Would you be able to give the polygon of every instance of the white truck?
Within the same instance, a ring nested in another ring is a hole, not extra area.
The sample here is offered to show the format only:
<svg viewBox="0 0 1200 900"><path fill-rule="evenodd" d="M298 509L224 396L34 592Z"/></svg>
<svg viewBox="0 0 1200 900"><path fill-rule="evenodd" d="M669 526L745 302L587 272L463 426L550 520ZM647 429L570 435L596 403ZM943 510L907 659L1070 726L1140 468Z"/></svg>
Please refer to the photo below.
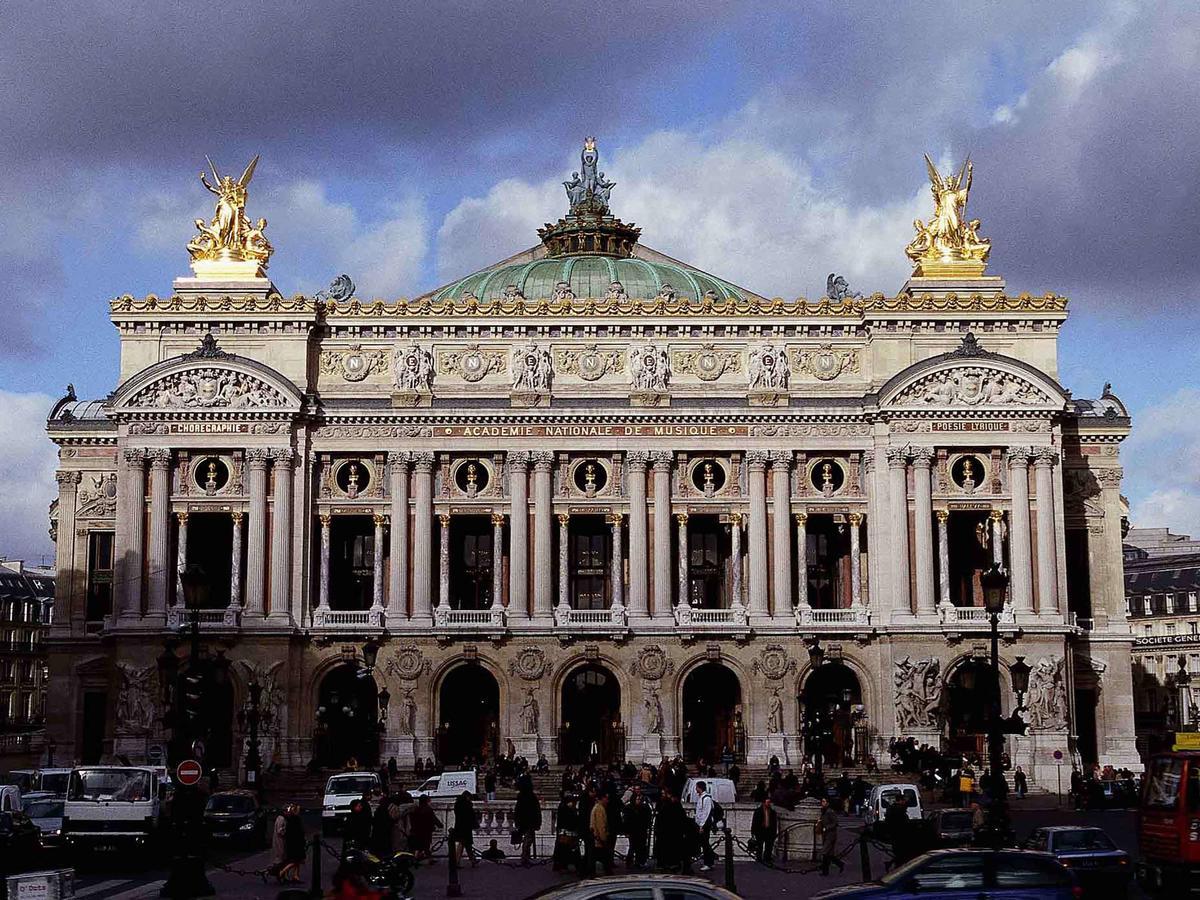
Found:
<svg viewBox="0 0 1200 900"><path fill-rule="evenodd" d="M159 837L162 804L165 791L153 766L84 766L72 769L64 804L62 830L64 842L70 847L101 851L152 845Z"/></svg>
<svg viewBox="0 0 1200 900"><path fill-rule="evenodd" d="M352 803L365 795L377 795L383 788L378 774L372 772L350 771L331 776L327 782L323 799L322 814L322 831L327 837L338 832L349 814Z"/></svg>
<svg viewBox="0 0 1200 900"><path fill-rule="evenodd" d="M464 791L468 791L474 796L477 792L477 773L473 771L442 772L429 778L416 789L408 792L415 798L426 796L432 798L456 798Z"/></svg>

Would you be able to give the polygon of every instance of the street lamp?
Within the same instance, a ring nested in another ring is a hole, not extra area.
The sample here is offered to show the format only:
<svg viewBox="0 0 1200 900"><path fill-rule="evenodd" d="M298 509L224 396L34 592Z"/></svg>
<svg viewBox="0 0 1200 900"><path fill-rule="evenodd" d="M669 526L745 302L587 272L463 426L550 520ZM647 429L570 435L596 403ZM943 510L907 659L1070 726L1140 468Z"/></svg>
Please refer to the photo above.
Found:
<svg viewBox="0 0 1200 900"><path fill-rule="evenodd" d="M362 649L364 666L367 673L370 673L375 667L377 660L380 647L378 643L372 638L367 640Z"/></svg>
<svg viewBox="0 0 1200 900"><path fill-rule="evenodd" d="M1006 803L1007 785L1003 772L1004 735L1009 730L1002 718L999 649L999 618L1004 609L1008 584L1008 575L1001 567L994 565L980 575L985 609L990 619L992 692L988 722L990 797L987 828L989 839L1000 847L1008 833L1008 820ZM1019 722L1019 715L1014 711L1014 716Z"/></svg>
<svg viewBox="0 0 1200 900"><path fill-rule="evenodd" d="M1175 674L1174 681L1177 691L1177 710L1176 723L1178 731L1195 730L1197 724L1192 720L1191 711L1191 691L1190 686L1191 676L1187 668L1187 660L1185 655L1180 654L1177 659L1178 670Z"/></svg>

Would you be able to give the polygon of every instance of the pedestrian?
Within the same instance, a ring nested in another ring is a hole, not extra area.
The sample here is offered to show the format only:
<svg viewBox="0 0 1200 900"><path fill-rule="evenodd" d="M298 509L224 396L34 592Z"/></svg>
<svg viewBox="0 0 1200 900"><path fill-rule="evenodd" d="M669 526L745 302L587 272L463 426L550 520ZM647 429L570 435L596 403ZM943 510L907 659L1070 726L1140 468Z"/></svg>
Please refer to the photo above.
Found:
<svg viewBox="0 0 1200 900"><path fill-rule="evenodd" d="M676 795L668 788L663 788L656 806L656 812L654 826L654 850L658 868L669 871L679 870L685 858L684 847L688 820Z"/></svg>
<svg viewBox="0 0 1200 900"><path fill-rule="evenodd" d="M487 801L494 801L496 797L497 780L495 768L489 768L485 776L485 793Z"/></svg>
<svg viewBox="0 0 1200 900"><path fill-rule="evenodd" d="M886 837L892 843L893 855L892 866L898 865L908 860L912 841L909 839L910 821L907 810L907 801L902 794L898 794L885 812L883 824Z"/></svg>
<svg viewBox="0 0 1200 900"><path fill-rule="evenodd" d="M285 852L285 864L281 873L281 881L299 882L301 878L300 873L307 854L307 843L299 806L293 803L290 807L286 820L286 826L284 838Z"/></svg>
<svg viewBox="0 0 1200 900"><path fill-rule="evenodd" d="M399 775L399 767L396 759L394 756L389 758L387 765L388 779L388 783L391 784L397 782Z"/></svg>
<svg viewBox="0 0 1200 900"><path fill-rule="evenodd" d="M385 796L389 793L390 783L390 773L385 765L381 765L378 772L378 776L381 784L382 792Z"/></svg>
<svg viewBox="0 0 1200 900"><path fill-rule="evenodd" d="M353 801L348 815L343 826L343 858L350 849L365 849L370 845L373 824L369 793L365 793L362 797Z"/></svg>
<svg viewBox="0 0 1200 900"><path fill-rule="evenodd" d="M563 792L555 817L555 841L552 859L554 871L559 872L567 870L573 865L582 875L582 857L579 851L581 825L577 805L577 799L574 794Z"/></svg>
<svg viewBox="0 0 1200 900"><path fill-rule="evenodd" d="M488 848L481 852L480 856L484 861L499 862L504 860L506 856L502 849L499 848L497 839L491 839Z"/></svg>
<svg viewBox="0 0 1200 900"><path fill-rule="evenodd" d="M1028 786L1027 781L1027 777L1020 765L1018 765L1013 775L1014 789L1017 799L1023 799L1026 795Z"/></svg>
<svg viewBox="0 0 1200 900"><path fill-rule="evenodd" d="M591 859L600 864L605 875L612 875L612 867L613 837L610 832L608 818L609 795L605 792L598 795L592 809L589 822L592 847Z"/></svg>
<svg viewBox="0 0 1200 900"><path fill-rule="evenodd" d="M696 786L696 796L694 816L695 825L699 830L699 836L702 859L701 871L710 871L716 863L716 857L711 845L711 833L716 824L713 820L714 800L707 790L707 784L703 781L697 781Z"/></svg>
<svg viewBox="0 0 1200 900"><path fill-rule="evenodd" d="M985 828L987 820L983 810L979 803L972 803L970 807L972 814L972 829L976 836Z"/></svg>
<svg viewBox="0 0 1200 900"><path fill-rule="evenodd" d="M455 848L455 857L456 861L460 859L463 852L467 855L473 867L478 865L477 854L473 846L474 830L477 823L475 810L471 793L465 789L454 802L454 813L455 819L453 831L453 836L456 843Z"/></svg>
<svg viewBox="0 0 1200 900"><path fill-rule="evenodd" d="M521 846L521 864L527 868L530 864L530 857L535 846L536 836L542 825L542 817L539 799L533 790L532 783L526 780L521 783L513 813L513 823L515 832L519 835Z"/></svg>
<svg viewBox="0 0 1200 900"><path fill-rule="evenodd" d="M836 848L839 824L837 813L831 808L828 798L822 798L820 802L821 813L817 825L818 834L821 840L821 876L828 876L830 864L836 865L840 873L844 871L845 865L843 861L836 856Z"/></svg>
<svg viewBox="0 0 1200 900"><path fill-rule="evenodd" d="M427 796L421 796L409 816L408 849L416 855L419 860L430 856L433 833L443 825L438 818ZM404 848L395 848L399 850Z"/></svg>
<svg viewBox="0 0 1200 900"><path fill-rule="evenodd" d="M643 868L647 864L649 853L649 842L651 818L650 809L644 798L641 785L636 783L631 792L629 801L625 806L623 816L623 826L628 837L629 845L626 862L628 868Z"/></svg>
<svg viewBox="0 0 1200 900"><path fill-rule="evenodd" d="M286 805L276 817L272 829L272 858L271 866L267 869L265 874L273 875L280 884L284 882L283 873L287 865L286 846L287 816L288 807Z"/></svg>
<svg viewBox="0 0 1200 900"><path fill-rule="evenodd" d="M762 863L773 865L773 850L778 831L778 820L776 812L769 797L764 796L753 814L751 824L751 836L757 860Z"/></svg>
<svg viewBox="0 0 1200 900"><path fill-rule="evenodd" d="M392 802L390 797L385 797L380 799L372 816L371 843L371 852L381 858L388 858L394 852L404 848L394 848L392 844Z"/></svg>

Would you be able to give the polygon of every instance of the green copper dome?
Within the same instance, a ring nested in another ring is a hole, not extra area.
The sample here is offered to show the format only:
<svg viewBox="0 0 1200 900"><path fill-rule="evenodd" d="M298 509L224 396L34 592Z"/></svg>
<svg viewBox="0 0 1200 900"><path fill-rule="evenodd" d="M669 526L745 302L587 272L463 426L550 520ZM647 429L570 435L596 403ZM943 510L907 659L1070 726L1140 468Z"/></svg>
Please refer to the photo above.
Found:
<svg viewBox="0 0 1200 900"><path fill-rule="evenodd" d="M537 259L517 264L500 263L439 288L429 296L435 301L458 300L470 294L482 301L502 299L513 285L527 300L552 299L559 283L567 283L576 298L605 298L616 281L629 298L652 299L671 288L677 297L700 301L710 291L717 299L741 299L748 293L723 280L680 263L596 254Z"/></svg>

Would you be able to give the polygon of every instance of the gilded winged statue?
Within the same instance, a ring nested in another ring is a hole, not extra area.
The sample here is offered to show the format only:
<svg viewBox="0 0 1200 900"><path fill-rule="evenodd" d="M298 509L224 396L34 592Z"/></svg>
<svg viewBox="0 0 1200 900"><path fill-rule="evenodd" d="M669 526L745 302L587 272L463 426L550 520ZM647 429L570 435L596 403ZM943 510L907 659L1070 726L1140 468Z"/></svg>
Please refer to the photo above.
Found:
<svg viewBox="0 0 1200 900"><path fill-rule="evenodd" d="M194 261L239 261L254 262L264 269L273 250L264 233L267 223L264 217L252 222L246 215L247 188L260 158L256 154L238 179L221 175L211 160L206 157L214 179L210 184L205 172L200 172L200 179L205 188L217 197L217 203L211 223L201 219L194 220L199 233L186 245Z"/></svg>
<svg viewBox="0 0 1200 900"><path fill-rule="evenodd" d="M961 268L965 273L972 269L981 273L990 251L990 241L978 236L979 220L966 220L965 212L973 177L973 165L968 157L957 173L940 174L928 155L925 156L935 207L934 214L927 225L919 219L914 221L916 236L906 249L907 254L920 268Z"/></svg>

